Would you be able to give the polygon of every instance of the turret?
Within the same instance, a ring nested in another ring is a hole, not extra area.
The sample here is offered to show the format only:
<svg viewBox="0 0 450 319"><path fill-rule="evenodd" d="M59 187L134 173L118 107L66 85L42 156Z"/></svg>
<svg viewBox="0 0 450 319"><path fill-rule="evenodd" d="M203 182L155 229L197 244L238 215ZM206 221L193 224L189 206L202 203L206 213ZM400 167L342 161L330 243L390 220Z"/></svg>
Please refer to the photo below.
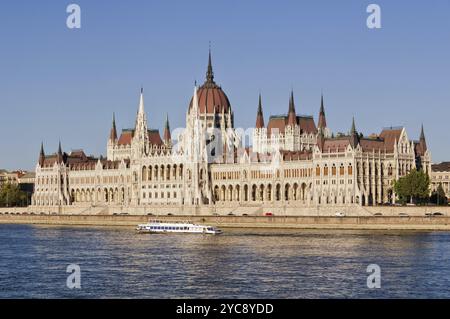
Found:
<svg viewBox="0 0 450 319"><path fill-rule="evenodd" d="M117 133L115 119L115 115L113 112L113 116L112 125L109 138L110 142L115 143L117 139Z"/></svg>
<svg viewBox="0 0 450 319"><path fill-rule="evenodd" d="M350 146L351 144L352 148L356 148L359 143L359 138L358 134L356 130L355 121L354 116L352 120L352 125L350 133Z"/></svg>
<svg viewBox="0 0 450 319"><path fill-rule="evenodd" d="M288 121L287 125L293 127L297 124L297 120L294 101L293 91L291 91L290 101L289 102Z"/></svg>
<svg viewBox="0 0 450 319"><path fill-rule="evenodd" d="M424 154L427 150L427 146L426 139L425 137L423 123L421 127L421 132L420 136L419 143Z"/></svg>
<svg viewBox="0 0 450 319"><path fill-rule="evenodd" d="M59 143L57 155L57 162L60 164L64 162L63 154L60 140Z"/></svg>
<svg viewBox="0 0 450 319"><path fill-rule="evenodd" d="M138 112L137 114L135 127L134 138L142 142L147 142L148 140L148 135L147 120L144 107L144 101L143 88L141 88L140 94L140 98Z"/></svg>
<svg viewBox="0 0 450 319"><path fill-rule="evenodd" d="M43 168L45 161L45 154L43 144L43 142L41 142L41 146L40 151L38 162L41 168L42 166Z"/></svg>
<svg viewBox="0 0 450 319"><path fill-rule="evenodd" d="M171 144L171 135L169 121L168 114L166 114L166 119L165 123L164 132L163 139L164 137L164 142L167 146Z"/></svg>
<svg viewBox="0 0 450 319"><path fill-rule="evenodd" d="M206 77L206 83L214 84L214 75L212 65L211 53L211 49L209 48L208 66L207 68Z"/></svg>
<svg viewBox="0 0 450 319"><path fill-rule="evenodd" d="M261 98L261 94L259 94L259 100L257 112L256 123L255 127L258 129L264 128L264 120L262 106Z"/></svg>
<svg viewBox="0 0 450 319"><path fill-rule="evenodd" d="M324 131L327 127L326 118L324 108L323 94L322 93L321 99L321 103L319 115L318 126L319 130Z"/></svg>
<svg viewBox="0 0 450 319"><path fill-rule="evenodd" d="M322 131L320 130L317 137L317 145L322 152L323 150L325 139L325 137Z"/></svg>
<svg viewBox="0 0 450 319"><path fill-rule="evenodd" d="M232 128L233 126L232 120L233 114L232 116L231 108L228 108L227 123L227 128Z"/></svg>

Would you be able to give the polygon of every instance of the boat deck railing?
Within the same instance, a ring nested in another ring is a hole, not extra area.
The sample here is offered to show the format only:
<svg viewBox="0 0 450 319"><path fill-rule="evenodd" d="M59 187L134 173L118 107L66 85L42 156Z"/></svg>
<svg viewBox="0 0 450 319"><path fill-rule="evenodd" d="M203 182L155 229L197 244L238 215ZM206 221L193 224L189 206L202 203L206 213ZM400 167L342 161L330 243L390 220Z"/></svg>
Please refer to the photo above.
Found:
<svg viewBox="0 0 450 319"><path fill-rule="evenodd" d="M173 221L157 220L149 220L149 223L159 223L176 224L194 224L193 222L188 220L182 221L183 220Z"/></svg>

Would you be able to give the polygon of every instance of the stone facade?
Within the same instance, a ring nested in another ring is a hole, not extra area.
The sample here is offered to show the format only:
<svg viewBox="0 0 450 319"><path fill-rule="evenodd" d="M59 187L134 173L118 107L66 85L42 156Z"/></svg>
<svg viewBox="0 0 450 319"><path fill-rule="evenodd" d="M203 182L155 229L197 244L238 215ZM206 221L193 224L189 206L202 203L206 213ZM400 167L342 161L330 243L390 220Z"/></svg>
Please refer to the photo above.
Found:
<svg viewBox="0 0 450 319"><path fill-rule="evenodd" d="M436 191L439 185L441 185L445 193L447 198L450 198L450 162L443 162L441 163L432 165L431 168L431 187L432 191Z"/></svg>
<svg viewBox="0 0 450 319"><path fill-rule="evenodd" d="M235 208L248 206L296 208L391 204L395 199L392 182L416 168L431 174L431 155L427 147L423 131L418 141L410 140L404 127L392 127L383 129L380 134L365 137L357 131L354 119L349 134L333 134L327 126L324 103L322 96L317 127L312 116L299 116L296 112L293 91L290 95L288 113L284 115L272 116L265 127L261 97L258 103L256 125L250 134L252 147L245 145L245 135L234 127L234 114L227 96L215 82L210 55L205 83L195 90L186 114L186 128L173 139L167 118L162 139L159 131L148 128L142 88L134 129L124 129L118 136L114 117L107 144L107 158L86 156L83 151L63 152L60 144L57 154L46 156L42 145L36 169L35 193L33 197L33 206L92 206L151 207L190 207Z"/></svg>

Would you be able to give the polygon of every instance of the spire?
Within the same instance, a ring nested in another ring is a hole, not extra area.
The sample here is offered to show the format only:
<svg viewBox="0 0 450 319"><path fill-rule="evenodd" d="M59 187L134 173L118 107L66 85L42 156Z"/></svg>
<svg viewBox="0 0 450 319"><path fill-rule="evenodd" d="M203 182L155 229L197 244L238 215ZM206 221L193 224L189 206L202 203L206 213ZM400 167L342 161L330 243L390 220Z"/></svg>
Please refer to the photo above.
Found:
<svg viewBox="0 0 450 319"><path fill-rule="evenodd" d="M192 107L191 114L195 117L199 116L198 115L198 111L199 107L198 102L197 87L195 84L194 89L194 91L192 103Z"/></svg>
<svg viewBox="0 0 450 319"><path fill-rule="evenodd" d="M227 128L232 128L232 115L231 108L228 108L227 126Z"/></svg>
<svg viewBox="0 0 450 319"><path fill-rule="evenodd" d="M115 119L115 113L113 113L112 127L110 133L110 141L115 142L117 139L117 133Z"/></svg>
<svg viewBox="0 0 450 319"><path fill-rule="evenodd" d="M425 137L423 124L422 123L421 130L420 139L419 141L423 151L424 153L427 149L426 139Z"/></svg>
<svg viewBox="0 0 450 319"><path fill-rule="evenodd" d="M321 96L321 103L319 115L318 127L323 130L324 129L327 127L326 118L324 108L323 93Z"/></svg>
<svg viewBox="0 0 450 319"><path fill-rule="evenodd" d="M144 107L144 100L143 91L143 87L141 87L140 94L139 111L137 112L142 113L144 113L145 112Z"/></svg>
<svg viewBox="0 0 450 319"><path fill-rule="evenodd" d="M42 141L41 144L39 159L38 162L41 167L43 167L45 160L45 155L43 143Z"/></svg>
<svg viewBox="0 0 450 319"><path fill-rule="evenodd" d="M59 143L57 155L57 161L58 163L62 163L63 161L63 155L62 150L61 143L59 140Z"/></svg>
<svg viewBox="0 0 450 319"><path fill-rule="evenodd" d="M359 141L359 137L356 130L355 121L354 116L352 120L352 125L350 133L350 143L353 148L354 148L358 145Z"/></svg>
<svg viewBox="0 0 450 319"><path fill-rule="evenodd" d="M291 126L295 126L297 122L296 115L294 100L293 90L291 90L291 94L289 104L288 118L288 122L287 124Z"/></svg>
<svg viewBox="0 0 450 319"><path fill-rule="evenodd" d="M256 128L258 128L259 129L264 127L264 123L263 112L262 107L261 94L259 94L259 100L257 112L256 123Z"/></svg>
<svg viewBox="0 0 450 319"><path fill-rule="evenodd" d="M209 47L209 53L208 64L206 76L206 82L209 83L214 83L214 75L212 66L211 51L211 47Z"/></svg>
<svg viewBox="0 0 450 319"><path fill-rule="evenodd" d="M164 130L164 141L166 144L170 144L171 141L171 137L170 128L168 115L166 112L166 118Z"/></svg>
<svg viewBox="0 0 450 319"><path fill-rule="evenodd" d="M317 144L320 150L322 151L323 149L324 144L325 140L325 137L322 130L319 130L319 131L317 139Z"/></svg>
<svg viewBox="0 0 450 319"><path fill-rule="evenodd" d="M353 116L352 121L352 125L350 133L351 131L351 134L356 134L356 131L355 120Z"/></svg>
<svg viewBox="0 0 450 319"><path fill-rule="evenodd" d="M140 94L140 98L138 112L136 119L135 125L134 138L141 141L145 141L144 142L141 146L142 146L141 150L144 150L145 146L145 142L149 141L148 140L148 135L147 118L145 113L144 104L144 98L143 89L141 86Z"/></svg>

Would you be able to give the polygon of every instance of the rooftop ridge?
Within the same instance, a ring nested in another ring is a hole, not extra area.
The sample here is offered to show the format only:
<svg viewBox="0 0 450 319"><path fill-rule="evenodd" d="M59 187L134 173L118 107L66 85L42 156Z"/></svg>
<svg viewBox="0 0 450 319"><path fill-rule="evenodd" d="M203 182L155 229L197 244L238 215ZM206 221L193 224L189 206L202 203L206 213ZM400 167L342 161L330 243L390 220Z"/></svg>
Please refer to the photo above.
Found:
<svg viewBox="0 0 450 319"><path fill-rule="evenodd" d="M383 127L382 130L400 130L404 128L404 126L391 126L387 127Z"/></svg>

